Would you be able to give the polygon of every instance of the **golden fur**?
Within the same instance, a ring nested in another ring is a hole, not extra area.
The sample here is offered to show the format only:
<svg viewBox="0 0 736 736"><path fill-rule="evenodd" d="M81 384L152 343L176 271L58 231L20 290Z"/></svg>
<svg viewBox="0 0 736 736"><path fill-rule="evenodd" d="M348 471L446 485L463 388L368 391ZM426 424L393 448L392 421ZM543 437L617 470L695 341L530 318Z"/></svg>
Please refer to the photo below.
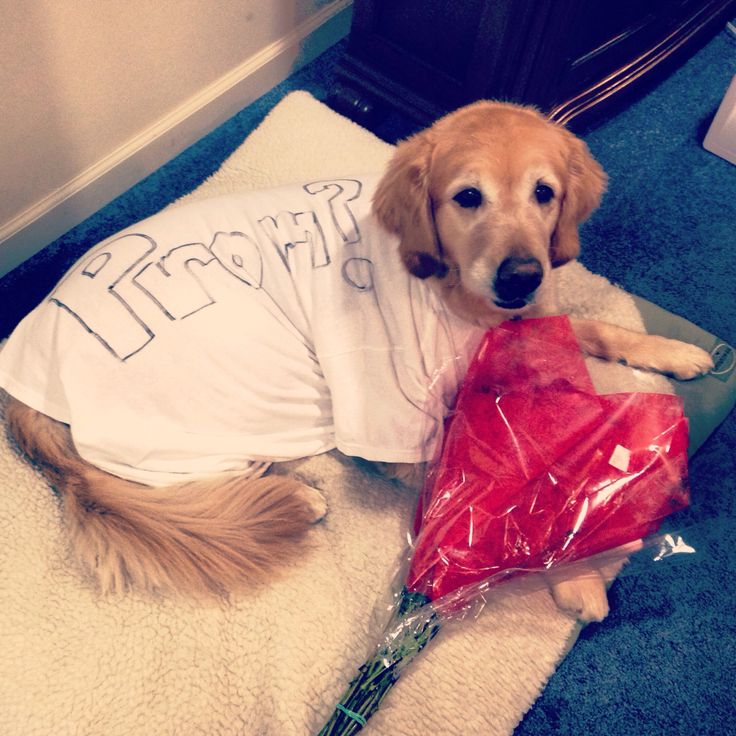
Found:
<svg viewBox="0 0 736 736"><path fill-rule="evenodd" d="M409 271L434 287L451 310L472 323L488 327L511 317L552 313L557 309L549 271L579 255L578 225L597 207L606 185L606 175L582 141L533 110L509 104L480 102L448 115L423 132L400 144L377 190L373 209L382 226L399 237L401 257ZM192 595L224 594L264 579L298 551L308 526L324 514L324 501L318 493L293 477L276 475L253 479L219 478L167 488L149 488L111 476L87 463L76 453L67 427L13 400L8 407L9 432L60 493L75 555L105 591L122 591L134 585L152 590L177 590ZM690 379L711 367L709 355L697 348L663 338L640 335L609 325L580 320L573 322L584 349L593 354ZM601 618L607 610L602 576L595 570L576 581L550 579L557 603L587 620ZM383 467L404 480L417 481L416 468ZM471 189L471 205L480 197L477 207L458 204L458 193Z"/></svg>
<svg viewBox="0 0 736 736"><path fill-rule="evenodd" d="M24 453L35 462L62 498L63 516L75 557L97 582L102 593L118 593L134 587L156 592L180 591L195 597L222 595L266 579L267 575L294 556L310 524L321 518L325 509L319 494L292 477L277 475L245 480L238 477L216 478L163 488L152 488L115 477L85 462L75 451L68 427L11 398L6 413L9 432Z"/></svg>
<svg viewBox="0 0 736 736"><path fill-rule="evenodd" d="M489 328L511 317L549 314L558 308L548 277L550 270L577 257L580 250L578 227L599 204L607 183L606 173L591 155L585 143L560 126L551 123L534 109L503 103L483 101L451 113L429 128L400 144L374 197L375 212L384 226L399 237L401 257L410 272L429 281L452 311L470 322ZM713 366L709 355L697 347L665 338L635 333L613 325L578 319L572 322L583 349L589 354L686 379L701 375ZM493 299L493 277L499 266L508 258L538 260L544 276L531 301L519 309L498 308ZM476 208L459 208L452 197L470 186L483 192L483 204ZM533 196L538 183L551 187L554 197L542 205Z"/></svg>
<svg viewBox="0 0 736 736"><path fill-rule="evenodd" d="M513 316L538 316L555 312L558 306L548 278L551 270L577 257L580 249L578 227L598 205L608 182L605 172L591 155L585 143L530 108L491 102L479 102L449 115L400 145L379 186L374 201L375 211L384 226L399 237L401 256L410 273L428 280L451 310L467 321L489 328ZM617 326L589 320L571 320L582 349L589 354L688 379L706 372L713 366L710 356L698 347L661 337L635 333ZM610 568L621 563L615 556L598 565L578 563L572 572L553 571L547 579L558 606L585 621L600 620L607 614L606 581L611 579ZM522 274L531 260L541 281L529 298L509 309L497 303L497 273L510 258ZM461 207L455 197L468 188L480 192L479 206ZM540 184L552 191L552 198L541 203L534 193ZM384 469L403 478L417 475L406 469L388 466Z"/></svg>

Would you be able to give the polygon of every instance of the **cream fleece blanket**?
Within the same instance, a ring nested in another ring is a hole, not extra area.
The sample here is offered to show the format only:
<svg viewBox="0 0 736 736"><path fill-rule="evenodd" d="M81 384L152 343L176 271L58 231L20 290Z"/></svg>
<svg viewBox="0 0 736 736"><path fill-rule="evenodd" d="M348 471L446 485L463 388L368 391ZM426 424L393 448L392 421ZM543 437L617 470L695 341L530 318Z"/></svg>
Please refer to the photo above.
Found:
<svg viewBox="0 0 736 736"><path fill-rule="evenodd" d="M317 731L374 642L378 629L370 617L377 600L384 596L403 547L415 500L407 491L364 474L349 461L332 453L305 461L300 470L329 497L329 516L311 532L311 549L298 564L270 584L228 604L203 606L172 599L153 600L135 594L113 599L98 596L70 562L56 498L36 472L18 458L3 436L0 440L0 733L9 736L150 736L185 735L303 736ZM539 694L578 631L574 622L557 611L545 589L521 598L497 596L478 617L447 630L399 682L364 732L389 736L509 734ZM283 100L212 178L185 199L315 178L379 170L392 152L390 147L304 93L296 91ZM569 311L643 329L631 297L575 263L558 270L562 300ZM669 391L669 384L661 378L591 361L599 391L643 389Z"/></svg>

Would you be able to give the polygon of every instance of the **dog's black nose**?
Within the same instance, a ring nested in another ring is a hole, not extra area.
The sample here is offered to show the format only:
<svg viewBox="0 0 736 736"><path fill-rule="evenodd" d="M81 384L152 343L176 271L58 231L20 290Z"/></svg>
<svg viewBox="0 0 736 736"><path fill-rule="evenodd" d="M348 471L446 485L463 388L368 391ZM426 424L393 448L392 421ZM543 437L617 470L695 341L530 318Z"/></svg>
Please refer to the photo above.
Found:
<svg viewBox="0 0 736 736"><path fill-rule="evenodd" d="M493 285L495 292L500 302L507 303L513 303L524 300L538 288L543 279L543 266L536 258L518 258L512 257L504 260L498 268Z"/></svg>

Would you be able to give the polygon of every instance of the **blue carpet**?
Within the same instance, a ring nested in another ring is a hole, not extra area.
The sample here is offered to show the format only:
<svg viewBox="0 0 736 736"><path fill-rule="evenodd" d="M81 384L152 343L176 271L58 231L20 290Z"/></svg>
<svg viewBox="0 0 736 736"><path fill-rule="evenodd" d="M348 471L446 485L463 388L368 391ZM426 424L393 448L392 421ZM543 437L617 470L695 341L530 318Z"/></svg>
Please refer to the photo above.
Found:
<svg viewBox="0 0 736 736"><path fill-rule="evenodd" d="M736 691L736 417L732 414L700 449L691 462L692 507L670 521L698 551L684 563L663 561L616 582L610 593L612 614L601 624L589 626L516 731L516 736L586 735L591 736L698 736L702 734L736 734L734 711ZM728 341L736 344L736 321L733 316L736 281L736 167L702 150L701 139L736 69L736 43L725 31L640 101L585 136L593 152L610 174L611 184L603 205L583 230L583 263L629 290L687 318ZM5 336L86 249L121 228L152 213L192 189L214 171L283 96L294 89L305 89L323 100L332 86L334 65L345 47L338 45L0 281L0 337ZM395 116L376 131L389 141L409 132L413 124Z"/></svg>

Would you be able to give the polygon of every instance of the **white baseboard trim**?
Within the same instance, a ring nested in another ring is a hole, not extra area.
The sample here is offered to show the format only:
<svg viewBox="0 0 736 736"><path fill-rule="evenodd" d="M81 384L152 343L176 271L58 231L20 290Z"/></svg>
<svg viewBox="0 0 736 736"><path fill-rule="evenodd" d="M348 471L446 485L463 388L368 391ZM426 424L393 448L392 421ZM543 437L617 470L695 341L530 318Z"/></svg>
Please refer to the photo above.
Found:
<svg viewBox="0 0 736 736"><path fill-rule="evenodd" d="M349 31L352 0L337 0L318 12L288 34L270 44L148 128L56 190L0 227L0 276L5 274L94 213L262 95L345 36Z"/></svg>

